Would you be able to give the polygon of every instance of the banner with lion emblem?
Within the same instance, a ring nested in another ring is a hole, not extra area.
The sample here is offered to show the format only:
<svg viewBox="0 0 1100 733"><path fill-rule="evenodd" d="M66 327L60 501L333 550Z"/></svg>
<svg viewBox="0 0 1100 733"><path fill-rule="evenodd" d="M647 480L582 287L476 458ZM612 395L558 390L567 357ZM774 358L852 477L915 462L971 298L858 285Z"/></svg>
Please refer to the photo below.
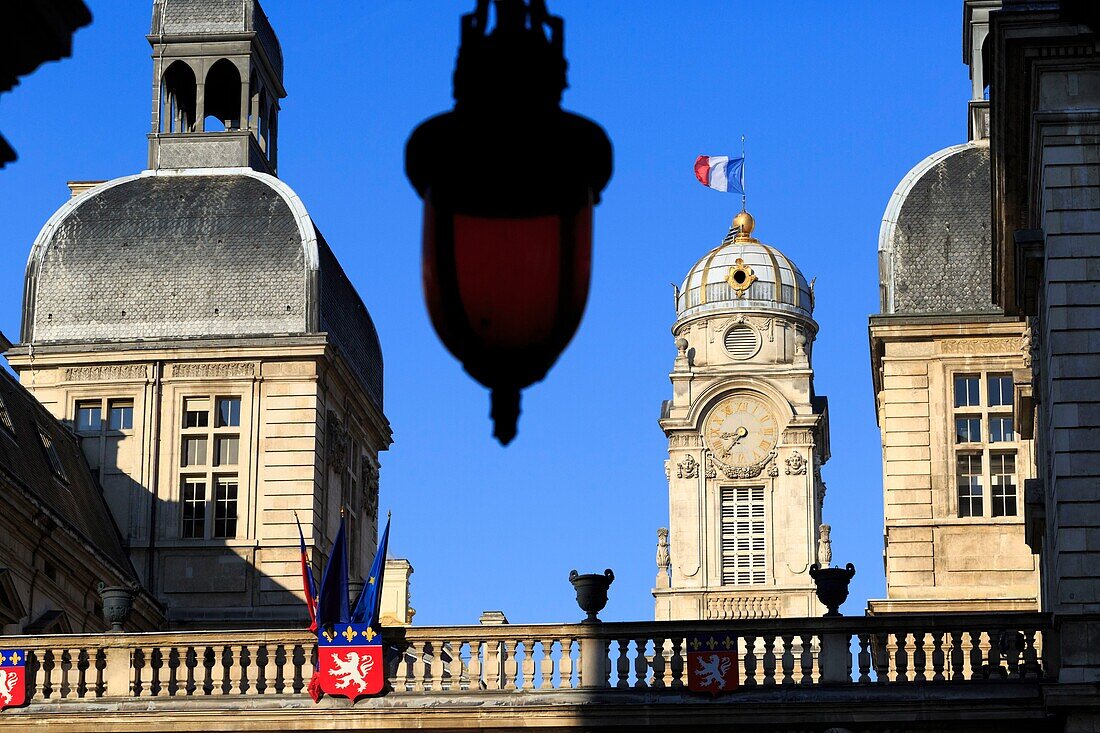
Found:
<svg viewBox="0 0 1100 733"><path fill-rule="evenodd" d="M26 653L22 650L0 650L0 711L5 708L22 706L25 702L25 665Z"/></svg>
<svg viewBox="0 0 1100 733"><path fill-rule="evenodd" d="M321 691L328 695L346 697L354 701L360 697L375 695L382 691L385 680L381 637L370 624L337 624L331 631L323 630L318 634L318 680Z"/></svg>
<svg viewBox="0 0 1100 733"><path fill-rule="evenodd" d="M737 637L732 633L723 632L719 633L689 637L687 641L688 688L693 691L717 695L735 691L739 685L739 667L737 649Z"/></svg>

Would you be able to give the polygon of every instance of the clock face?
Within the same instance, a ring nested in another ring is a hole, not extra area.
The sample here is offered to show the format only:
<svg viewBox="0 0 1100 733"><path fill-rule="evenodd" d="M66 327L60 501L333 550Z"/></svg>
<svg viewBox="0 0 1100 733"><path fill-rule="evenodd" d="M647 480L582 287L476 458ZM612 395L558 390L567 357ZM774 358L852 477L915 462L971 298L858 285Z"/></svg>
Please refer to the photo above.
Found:
<svg viewBox="0 0 1100 733"><path fill-rule="evenodd" d="M775 448L778 432L777 421L765 401L758 397L744 394L730 396L717 404L708 415L704 428L704 442L719 462L731 466L751 465L760 462Z"/></svg>

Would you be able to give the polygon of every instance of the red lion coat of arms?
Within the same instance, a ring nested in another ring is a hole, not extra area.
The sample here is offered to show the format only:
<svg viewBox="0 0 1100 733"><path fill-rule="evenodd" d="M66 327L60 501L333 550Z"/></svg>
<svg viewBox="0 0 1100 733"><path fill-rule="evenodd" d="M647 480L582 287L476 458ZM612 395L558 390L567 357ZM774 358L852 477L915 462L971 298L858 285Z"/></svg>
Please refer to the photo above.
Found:
<svg viewBox="0 0 1100 733"><path fill-rule="evenodd" d="M22 706L25 702L25 663L26 653L21 650L0 650L0 710L5 708Z"/></svg>
<svg viewBox="0 0 1100 733"><path fill-rule="evenodd" d="M739 669L736 636L727 632L688 638L687 654L688 676L688 689L697 692L706 692L715 695L731 692L739 687Z"/></svg>
<svg viewBox="0 0 1100 733"><path fill-rule="evenodd" d="M385 680L381 637L370 624L341 623L329 630L323 629L318 632L318 682L321 690L327 695L347 697L353 701L361 697L376 695L382 691Z"/></svg>

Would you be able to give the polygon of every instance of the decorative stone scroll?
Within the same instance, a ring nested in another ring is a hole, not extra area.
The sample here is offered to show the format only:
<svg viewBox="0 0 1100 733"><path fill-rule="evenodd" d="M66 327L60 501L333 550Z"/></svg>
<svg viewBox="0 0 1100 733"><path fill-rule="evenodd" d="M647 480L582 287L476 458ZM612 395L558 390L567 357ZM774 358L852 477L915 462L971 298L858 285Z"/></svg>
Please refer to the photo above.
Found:
<svg viewBox="0 0 1100 733"><path fill-rule="evenodd" d="M677 474L678 478L690 479L698 477L699 465L692 455L688 454L683 461L677 464Z"/></svg>
<svg viewBox="0 0 1100 733"><path fill-rule="evenodd" d="M733 479L743 479L754 478L760 475L766 465L774 459L776 455L776 451L772 451L758 462L747 466L727 466L723 465L721 470L726 477Z"/></svg>
<svg viewBox="0 0 1100 733"><path fill-rule="evenodd" d="M210 362L208 363L181 363L172 365L172 377L177 378L251 378L255 376L255 364L251 362Z"/></svg>
<svg viewBox="0 0 1100 733"><path fill-rule="evenodd" d="M1009 338L962 338L947 340L940 343L940 352L947 354L1003 353L1013 353L1019 351L1018 340Z"/></svg>
<svg viewBox="0 0 1100 733"><path fill-rule="evenodd" d="M148 378L148 369L147 365L127 364L113 364L81 367L72 367L64 369L64 381L71 382L92 382L130 380L143 380Z"/></svg>
<svg viewBox="0 0 1100 733"><path fill-rule="evenodd" d="M348 434L342 419L333 411L329 410L326 417L326 461L329 468L338 474L342 474L347 469L348 439Z"/></svg>
<svg viewBox="0 0 1100 733"><path fill-rule="evenodd" d="M807 462L800 452L795 451L785 461L786 467L784 472L788 475L805 475L807 468Z"/></svg>

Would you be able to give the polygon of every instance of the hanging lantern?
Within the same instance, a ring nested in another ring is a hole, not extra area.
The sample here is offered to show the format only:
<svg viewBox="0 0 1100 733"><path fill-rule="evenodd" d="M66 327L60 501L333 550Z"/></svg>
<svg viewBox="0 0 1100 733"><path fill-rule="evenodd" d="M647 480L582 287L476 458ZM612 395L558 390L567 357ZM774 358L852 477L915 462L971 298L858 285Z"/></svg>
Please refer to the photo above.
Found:
<svg viewBox="0 0 1100 733"><path fill-rule="evenodd" d="M478 0L475 12L462 17L461 44L454 74L455 109L425 121L412 133L406 148L406 173L424 202L423 243L423 279L427 306L438 336L471 376L490 389L494 434L505 446L515 437L521 390L543 378L575 333L586 304L591 264L592 211L611 175L611 144L602 129L592 121L561 110L560 101L566 82L562 19L548 14L543 0L495 0L495 26L489 29L489 0Z"/></svg>

